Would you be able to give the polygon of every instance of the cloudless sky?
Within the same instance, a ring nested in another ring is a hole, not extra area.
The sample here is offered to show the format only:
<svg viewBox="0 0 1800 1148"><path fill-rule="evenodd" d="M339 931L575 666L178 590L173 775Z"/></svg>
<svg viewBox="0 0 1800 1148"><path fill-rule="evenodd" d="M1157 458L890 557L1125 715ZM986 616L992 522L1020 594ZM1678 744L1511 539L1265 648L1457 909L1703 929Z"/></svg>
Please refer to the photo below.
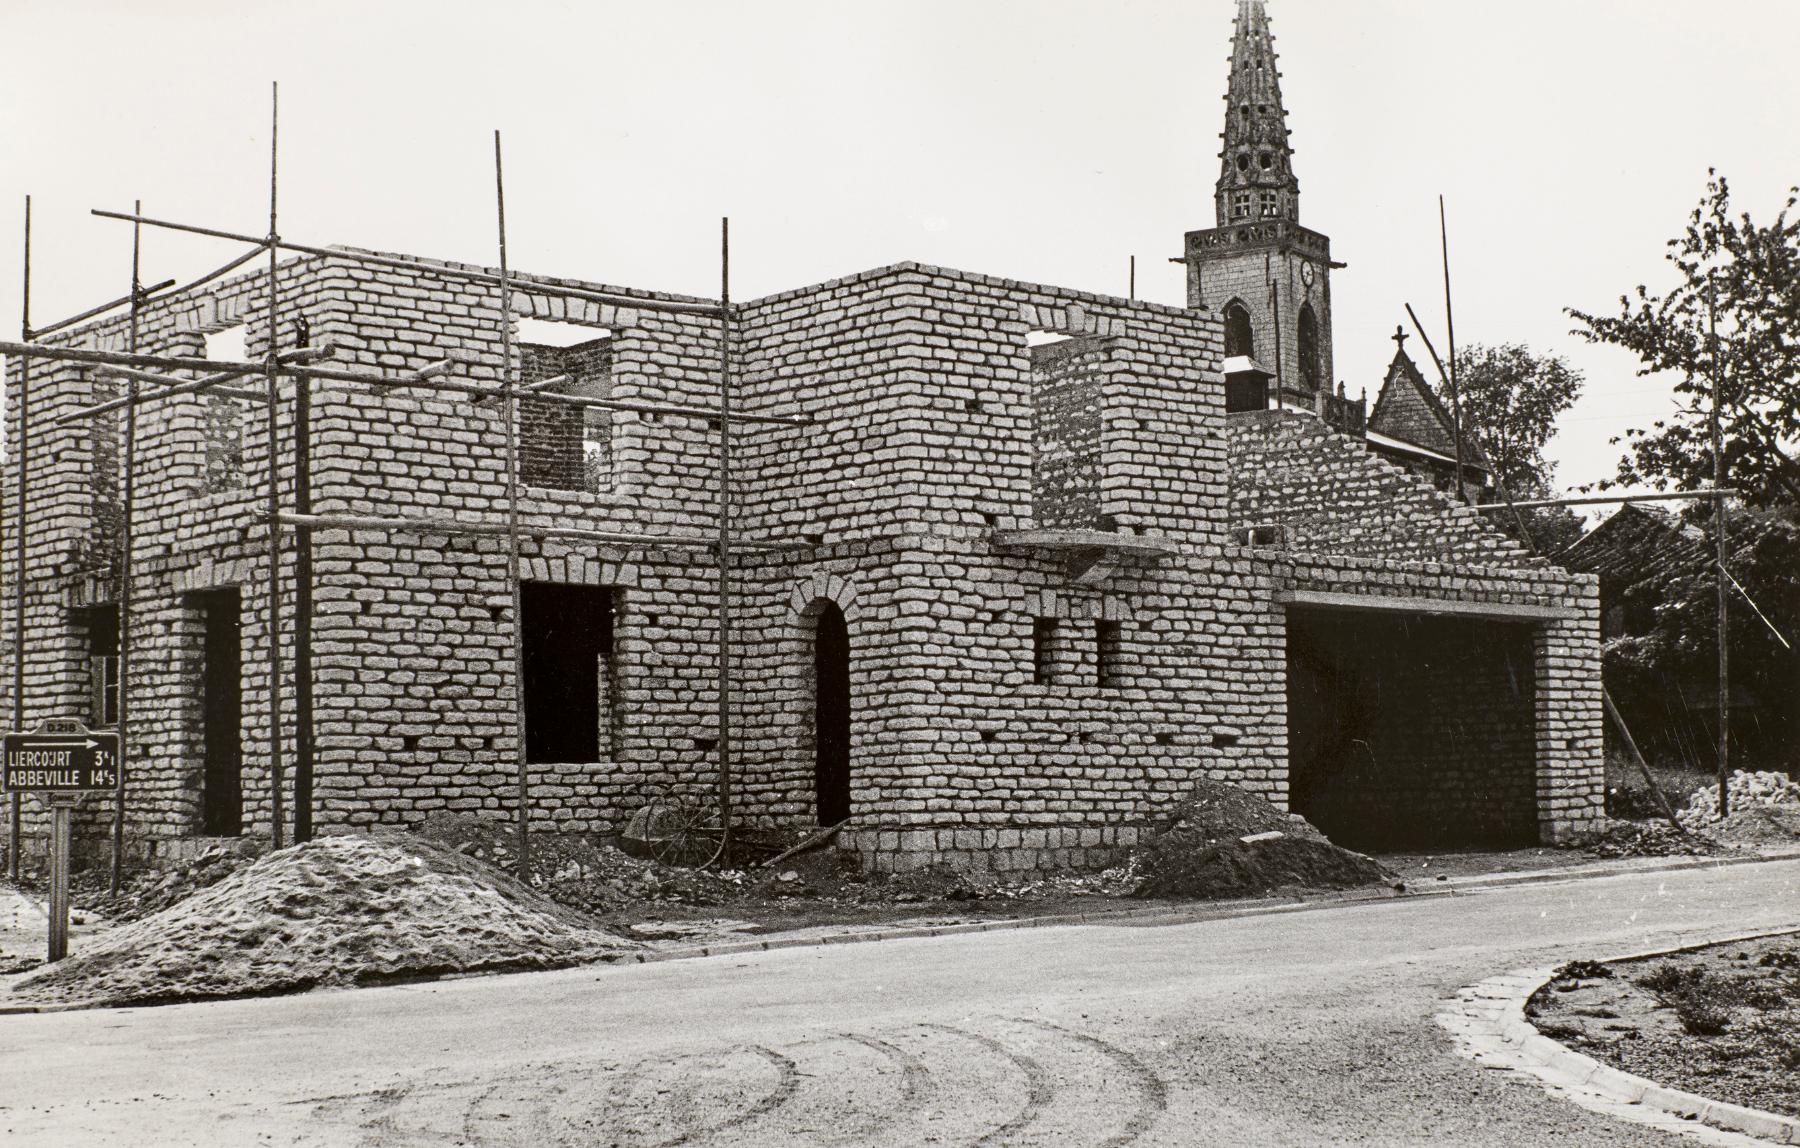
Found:
<svg viewBox="0 0 1800 1148"><path fill-rule="evenodd" d="M434 0L280 3L271 0L0 0L7 63L0 70L0 333L18 334L22 197L33 194L33 319L41 325L127 290L130 228L86 214L143 199L146 213L260 235L267 228L269 81L281 81L281 232L289 238L494 263L493 129L503 130L512 264L527 271L712 296L718 292L718 217L732 216L732 295L744 299L906 259L1123 295L1133 254L1142 298L1182 304L1181 234L1210 225L1234 0L672 0L662 3ZM1458 342L1519 341L1568 358L1589 380L1551 448L1564 486L1610 476L1618 451L1607 438L1670 410L1667 385L1637 378L1632 356L1572 338L1564 306L1609 312L1635 284L1670 285L1663 249L1702 194L1709 165L1730 177L1737 207L1770 220L1799 176L1800 3L1781 0L1518 0L1496 5L1423 0L1269 0L1302 189L1301 222L1333 238L1336 377L1373 398L1409 300L1439 336L1443 313L1435 197L1448 200ZM236 253L233 244L147 231L145 281L200 273Z"/></svg>

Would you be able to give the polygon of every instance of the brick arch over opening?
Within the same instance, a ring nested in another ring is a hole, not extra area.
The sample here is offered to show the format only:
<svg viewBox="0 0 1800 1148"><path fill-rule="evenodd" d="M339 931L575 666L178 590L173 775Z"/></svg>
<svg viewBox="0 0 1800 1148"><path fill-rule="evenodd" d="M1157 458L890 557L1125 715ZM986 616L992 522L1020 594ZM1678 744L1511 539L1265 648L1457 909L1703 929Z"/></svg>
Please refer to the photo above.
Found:
<svg viewBox="0 0 1800 1148"><path fill-rule="evenodd" d="M796 582L790 596L790 608L804 634L810 637L811 627L810 619L815 618L827 602L834 604L843 612L847 624L853 628L857 625L861 614L857 598L857 587L846 577L819 572Z"/></svg>

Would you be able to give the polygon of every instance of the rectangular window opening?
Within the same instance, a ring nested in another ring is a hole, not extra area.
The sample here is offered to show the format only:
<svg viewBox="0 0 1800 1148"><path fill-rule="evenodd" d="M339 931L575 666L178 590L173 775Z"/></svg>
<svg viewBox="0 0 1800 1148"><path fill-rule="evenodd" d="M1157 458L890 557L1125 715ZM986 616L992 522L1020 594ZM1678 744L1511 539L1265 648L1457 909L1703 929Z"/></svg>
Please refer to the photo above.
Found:
<svg viewBox="0 0 1800 1148"><path fill-rule="evenodd" d="M1033 682L1041 686L1052 684L1056 675L1055 667L1057 648L1058 621L1053 618L1036 618L1033 624Z"/></svg>
<svg viewBox="0 0 1800 1148"><path fill-rule="evenodd" d="M520 399L521 446L520 471L525 484L547 489L602 493L612 488L612 412L526 396ZM558 378L543 393L601 400L610 397L613 349L611 331L603 328L527 319L520 321L521 382L526 385Z"/></svg>
<svg viewBox="0 0 1800 1148"><path fill-rule="evenodd" d="M118 724L119 612L116 604L104 604L76 610L75 624L85 635L89 681L86 724L92 728L111 728Z"/></svg>
<svg viewBox="0 0 1800 1148"><path fill-rule="evenodd" d="M620 716L618 662L614 634L618 606L616 589L609 587L525 582L521 589L527 762L532 763L589 763L608 760L616 754Z"/></svg>
<svg viewBox="0 0 1800 1148"><path fill-rule="evenodd" d="M1097 619L1095 623L1095 684L1101 688L1117 688L1119 684L1120 657L1122 634L1120 622Z"/></svg>
<svg viewBox="0 0 1800 1148"><path fill-rule="evenodd" d="M249 403L214 392L204 392L205 468L203 486L205 493L215 493L242 488L245 482L244 440L253 412ZM248 361L247 325L239 324L204 333L204 358L240 362ZM256 385L257 379L253 376L245 378L245 385Z"/></svg>

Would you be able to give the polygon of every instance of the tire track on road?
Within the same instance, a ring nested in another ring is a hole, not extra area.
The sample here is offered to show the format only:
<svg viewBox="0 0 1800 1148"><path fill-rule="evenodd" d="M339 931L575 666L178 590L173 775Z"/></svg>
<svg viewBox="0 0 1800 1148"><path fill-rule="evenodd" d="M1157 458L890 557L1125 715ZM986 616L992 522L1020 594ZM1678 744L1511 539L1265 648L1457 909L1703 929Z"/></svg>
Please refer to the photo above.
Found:
<svg viewBox="0 0 1800 1148"><path fill-rule="evenodd" d="M775 1067L778 1075L776 1086L754 1104L736 1115L709 1127L694 1129L671 1138L656 1142L653 1148L671 1148L692 1143L698 1137L712 1137L760 1118L774 1111L790 1101L798 1088L800 1074L794 1061L776 1050L760 1045L741 1045L737 1048L755 1053Z"/></svg>
<svg viewBox="0 0 1800 1148"><path fill-rule="evenodd" d="M956 1026L925 1022L919 1027L943 1032L969 1040L1012 1062L1023 1074L1027 1087L1027 1097L1024 1106L1007 1121L970 1143L970 1148L993 1144L1031 1124L1055 1098L1048 1074L1036 1059L1010 1049L997 1039Z"/></svg>
<svg viewBox="0 0 1800 1148"><path fill-rule="evenodd" d="M1013 1021L1038 1028L1076 1041L1096 1050L1119 1066L1137 1087L1141 1097L1137 1110L1120 1133L1102 1142L1095 1148L1121 1148L1135 1141L1151 1128L1167 1108L1167 1085L1137 1057L1128 1051L1107 1041L1047 1021L1021 1017L1011 1017Z"/></svg>

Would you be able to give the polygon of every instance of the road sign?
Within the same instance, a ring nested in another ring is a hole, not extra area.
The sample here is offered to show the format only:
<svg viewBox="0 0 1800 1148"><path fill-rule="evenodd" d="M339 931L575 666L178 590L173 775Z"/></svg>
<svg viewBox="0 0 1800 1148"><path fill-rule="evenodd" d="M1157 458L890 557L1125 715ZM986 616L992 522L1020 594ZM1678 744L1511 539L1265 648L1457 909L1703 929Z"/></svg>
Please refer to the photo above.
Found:
<svg viewBox="0 0 1800 1148"><path fill-rule="evenodd" d="M61 792L110 791L116 787L119 775L118 738L115 733L89 731L72 721L57 729L43 727L32 733L11 732L4 737L4 767L0 786L9 791Z"/></svg>

